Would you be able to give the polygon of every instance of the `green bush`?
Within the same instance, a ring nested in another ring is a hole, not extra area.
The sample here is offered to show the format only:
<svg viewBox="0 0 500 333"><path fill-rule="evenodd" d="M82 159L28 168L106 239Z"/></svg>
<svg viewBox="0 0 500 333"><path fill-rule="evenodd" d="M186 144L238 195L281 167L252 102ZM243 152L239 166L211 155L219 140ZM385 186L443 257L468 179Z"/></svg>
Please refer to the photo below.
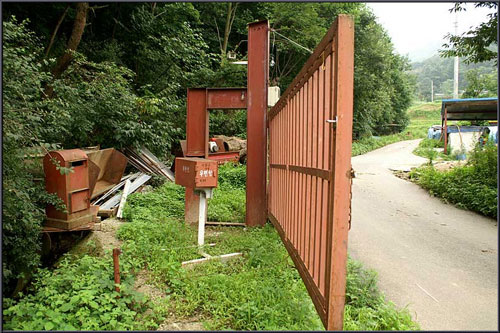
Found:
<svg viewBox="0 0 500 333"><path fill-rule="evenodd" d="M29 277L30 272L39 265L40 233L45 214L44 209L46 203L58 204L56 197L45 192L43 182L37 182L32 172L43 174L40 160L30 157L44 152L48 149L56 149L58 145L45 143L44 137L49 133L59 133L60 127L45 127L47 116L46 102L42 98L43 85L51 76L43 69L47 62L39 61L43 48L38 39L26 28L28 21L19 22L14 18L3 22L3 95L2 170L3 200L2 204L3 252L2 275L4 295L8 295L14 290L17 279Z"/></svg>
<svg viewBox="0 0 500 333"><path fill-rule="evenodd" d="M435 169L431 166L420 167L414 170L410 173L410 178L423 187L429 190L431 194L442 198L446 201L453 203L460 207L472 210L494 218L497 218L497 199L498 195L497 186L497 147L489 143L483 150L478 148L472 153L467 165L456 167L451 170L442 172Z"/></svg>
<svg viewBox="0 0 500 333"><path fill-rule="evenodd" d="M133 277L131 273L132 267L122 255L121 262L121 282L119 295L115 290L113 275L113 263L110 255L106 258L98 258L85 255L76 259L66 255L55 270L39 269L35 275L34 280L27 294L18 301L11 299L4 299L4 308L3 315L4 329L13 330L129 330L141 328L157 328L153 319L144 313L148 308L147 301L142 295L133 290Z"/></svg>
<svg viewBox="0 0 500 333"><path fill-rule="evenodd" d="M235 165L231 163L227 163L219 166L219 174L218 183L219 187L223 188L246 189L246 165Z"/></svg>

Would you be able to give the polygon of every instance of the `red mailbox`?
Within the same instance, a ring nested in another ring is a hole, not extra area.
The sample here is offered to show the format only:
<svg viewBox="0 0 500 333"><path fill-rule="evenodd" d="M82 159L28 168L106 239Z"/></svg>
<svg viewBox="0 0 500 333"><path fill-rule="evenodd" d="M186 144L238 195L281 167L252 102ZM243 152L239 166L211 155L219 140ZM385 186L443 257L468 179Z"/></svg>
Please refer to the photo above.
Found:
<svg viewBox="0 0 500 333"><path fill-rule="evenodd" d="M200 158L176 158L176 167L175 180L176 184L189 188L194 189L214 188L217 187L218 175L218 165L217 161Z"/></svg>
<svg viewBox="0 0 500 333"><path fill-rule="evenodd" d="M46 210L47 217L45 223L46 226L70 230L85 224L92 222L92 215L90 211L90 197L88 159L87 155L80 149L73 149L69 150L53 151L45 155L43 163L45 175L45 182L47 193L56 193L60 199L62 199L67 208L67 212L58 211L53 205L47 205ZM72 168L74 170L68 174L61 174L57 167L57 163L62 167ZM51 159L55 159L56 163Z"/></svg>

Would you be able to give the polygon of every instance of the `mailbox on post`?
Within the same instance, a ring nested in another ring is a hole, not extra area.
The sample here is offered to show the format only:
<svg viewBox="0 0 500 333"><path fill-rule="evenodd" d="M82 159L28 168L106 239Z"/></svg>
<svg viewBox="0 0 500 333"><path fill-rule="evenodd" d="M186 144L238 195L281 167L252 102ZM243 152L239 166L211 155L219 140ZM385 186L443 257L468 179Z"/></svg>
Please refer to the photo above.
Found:
<svg viewBox="0 0 500 333"><path fill-rule="evenodd" d="M175 180L176 184L189 188L196 189L208 189L217 187L218 175L218 168L217 161L200 158L176 158L176 169Z"/></svg>
<svg viewBox="0 0 500 333"><path fill-rule="evenodd" d="M199 158L176 158L175 164L176 166L175 180L176 184L186 187L186 192L190 192L195 196L199 196L198 214L198 245L201 246L204 244L204 232L207 215L207 198L211 198L213 193L213 188L217 187L218 175L218 163L214 160ZM186 201L185 213L186 217L186 221L188 221L188 215L191 215L191 219L193 219L193 212L197 208L188 206Z"/></svg>

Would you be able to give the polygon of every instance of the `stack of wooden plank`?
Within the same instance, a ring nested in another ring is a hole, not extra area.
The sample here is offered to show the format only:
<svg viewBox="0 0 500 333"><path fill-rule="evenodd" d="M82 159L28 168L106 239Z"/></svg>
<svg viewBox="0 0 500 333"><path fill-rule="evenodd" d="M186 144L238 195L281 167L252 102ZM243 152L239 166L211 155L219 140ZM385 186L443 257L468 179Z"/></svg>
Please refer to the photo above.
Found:
<svg viewBox="0 0 500 333"><path fill-rule="evenodd" d="M171 181L175 181L174 173L168 168L155 156L147 149L143 147L137 150L132 148L125 148L124 153L127 157L129 161L129 163L142 172L148 174L152 174L161 176L165 177Z"/></svg>
<svg viewBox="0 0 500 333"><path fill-rule="evenodd" d="M152 175L158 175L166 178L171 181L175 180L173 172L169 169L155 156L145 148L143 147L137 150L132 148L126 148L123 152L127 157L130 164L140 171L139 172L127 175L122 177L120 182L91 203L92 205L99 206L98 215L104 217L116 216L121 218L128 195L137 191L148 181L151 179Z"/></svg>
<svg viewBox="0 0 500 333"><path fill-rule="evenodd" d="M116 215L121 218L121 214L128 195L135 192L151 178L151 176L144 173L136 173L122 177L121 182L115 186L91 204L94 205L99 206L98 216L109 217Z"/></svg>

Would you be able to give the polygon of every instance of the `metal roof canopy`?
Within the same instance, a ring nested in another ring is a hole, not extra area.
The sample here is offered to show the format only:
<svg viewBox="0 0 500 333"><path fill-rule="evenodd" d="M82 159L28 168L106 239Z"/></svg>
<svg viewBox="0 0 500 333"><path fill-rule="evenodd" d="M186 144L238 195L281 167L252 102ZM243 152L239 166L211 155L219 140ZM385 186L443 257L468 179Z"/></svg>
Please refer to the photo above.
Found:
<svg viewBox="0 0 500 333"><path fill-rule="evenodd" d="M444 120L446 114L446 120L498 120L497 112L498 98L469 98L467 99L448 99L442 100L441 118Z"/></svg>

